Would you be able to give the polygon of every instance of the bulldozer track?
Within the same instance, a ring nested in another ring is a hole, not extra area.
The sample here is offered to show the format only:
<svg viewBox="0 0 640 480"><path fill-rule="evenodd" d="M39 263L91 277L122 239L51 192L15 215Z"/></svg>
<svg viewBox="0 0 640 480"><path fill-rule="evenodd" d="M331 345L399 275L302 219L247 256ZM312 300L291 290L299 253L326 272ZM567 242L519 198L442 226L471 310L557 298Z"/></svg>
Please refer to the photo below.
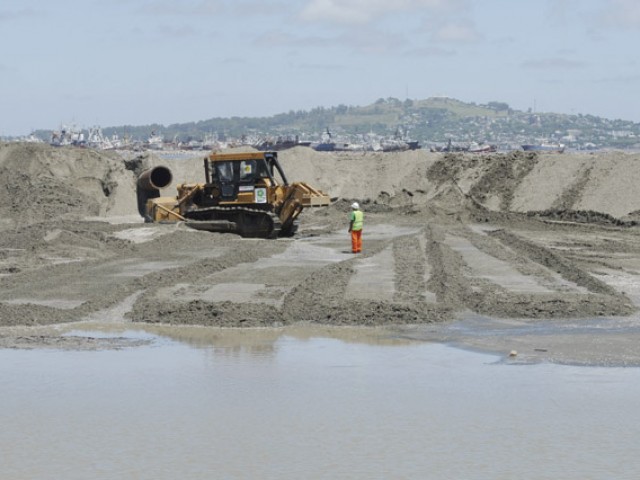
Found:
<svg viewBox="0 0 640 480"><path fill-rule="evenodd" d="M230 213L228 212L237 213L246 213L252 215L263 215L270 218L272 227L269 231L265 231L265 235L258 235L268 238L276 238L280 235L282 224L278 216L273 212L262 209L239 206L213 206L211 207L206 207L194 209L186 214L196 213L199 217L203 213ZM243 229L239 229L241 234Z"/></svg>

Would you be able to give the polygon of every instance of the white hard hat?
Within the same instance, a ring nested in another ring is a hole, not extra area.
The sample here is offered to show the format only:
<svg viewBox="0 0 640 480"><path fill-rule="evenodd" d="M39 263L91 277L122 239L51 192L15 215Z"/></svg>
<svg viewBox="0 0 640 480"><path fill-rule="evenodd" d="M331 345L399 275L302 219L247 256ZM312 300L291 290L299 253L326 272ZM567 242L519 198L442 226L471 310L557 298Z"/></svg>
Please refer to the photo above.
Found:
<svg viewBox="0 0 640 480"><path fill-rule="evenodd" d="M358 210L360 208L358 203L356 202L354 202L351 206L352 209L354 210Z"/></svg>

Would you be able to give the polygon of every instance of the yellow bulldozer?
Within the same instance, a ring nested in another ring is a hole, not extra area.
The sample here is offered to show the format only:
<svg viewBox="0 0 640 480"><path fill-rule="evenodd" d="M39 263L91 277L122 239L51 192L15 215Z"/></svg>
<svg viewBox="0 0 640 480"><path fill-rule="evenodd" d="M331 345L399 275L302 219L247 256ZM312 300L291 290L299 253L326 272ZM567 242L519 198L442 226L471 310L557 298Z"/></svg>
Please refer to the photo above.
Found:
<svg viewBox="0 0 640 480"><path fill-rule="evenodd" d="M218 232L233 232L245 237L275 238L281 236L291 236L297 231L297 218L305 207L325 206L330 204L329 195L302 182L289 183L277 158L277 152L249 152L245 153L211 153L204 160L205 183L185 183L177 184L177 197L164 197L160 195L160 190L170 185L173 179L171 171L167 167L157 166L145 171L138 177L137 186L138 209L146 222L183 222L192 228Z"/></svg>

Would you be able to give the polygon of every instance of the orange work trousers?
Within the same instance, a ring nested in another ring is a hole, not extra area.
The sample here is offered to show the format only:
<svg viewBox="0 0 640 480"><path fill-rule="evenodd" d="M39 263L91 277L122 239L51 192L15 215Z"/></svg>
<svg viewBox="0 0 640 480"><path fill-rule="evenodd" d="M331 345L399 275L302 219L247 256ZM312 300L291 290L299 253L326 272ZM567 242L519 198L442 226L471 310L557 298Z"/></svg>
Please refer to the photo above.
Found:
<svg viewBox="0 0 640 480"><path fill-rule="evenodd" d="M351 233L352 249L352 253L361 253L362 251L362 230L352 230Z"/></svg>

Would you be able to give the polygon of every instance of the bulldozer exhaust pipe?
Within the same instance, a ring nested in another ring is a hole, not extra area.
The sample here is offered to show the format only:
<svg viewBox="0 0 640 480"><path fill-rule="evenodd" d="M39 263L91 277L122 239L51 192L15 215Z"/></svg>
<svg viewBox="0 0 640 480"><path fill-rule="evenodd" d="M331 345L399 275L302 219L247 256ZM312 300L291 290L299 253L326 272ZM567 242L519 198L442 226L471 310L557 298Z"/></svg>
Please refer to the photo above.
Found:
<svg viewBox="0 0 640 480"><path fill-rule="evenodd" d="M138 178L136 186L137 200L139 214L147 221L151 221L146 211L147 200L160 197L160 190L170 185L173 179L172 174L169 168L162 166L157 166L144 171Z"/></svg>

